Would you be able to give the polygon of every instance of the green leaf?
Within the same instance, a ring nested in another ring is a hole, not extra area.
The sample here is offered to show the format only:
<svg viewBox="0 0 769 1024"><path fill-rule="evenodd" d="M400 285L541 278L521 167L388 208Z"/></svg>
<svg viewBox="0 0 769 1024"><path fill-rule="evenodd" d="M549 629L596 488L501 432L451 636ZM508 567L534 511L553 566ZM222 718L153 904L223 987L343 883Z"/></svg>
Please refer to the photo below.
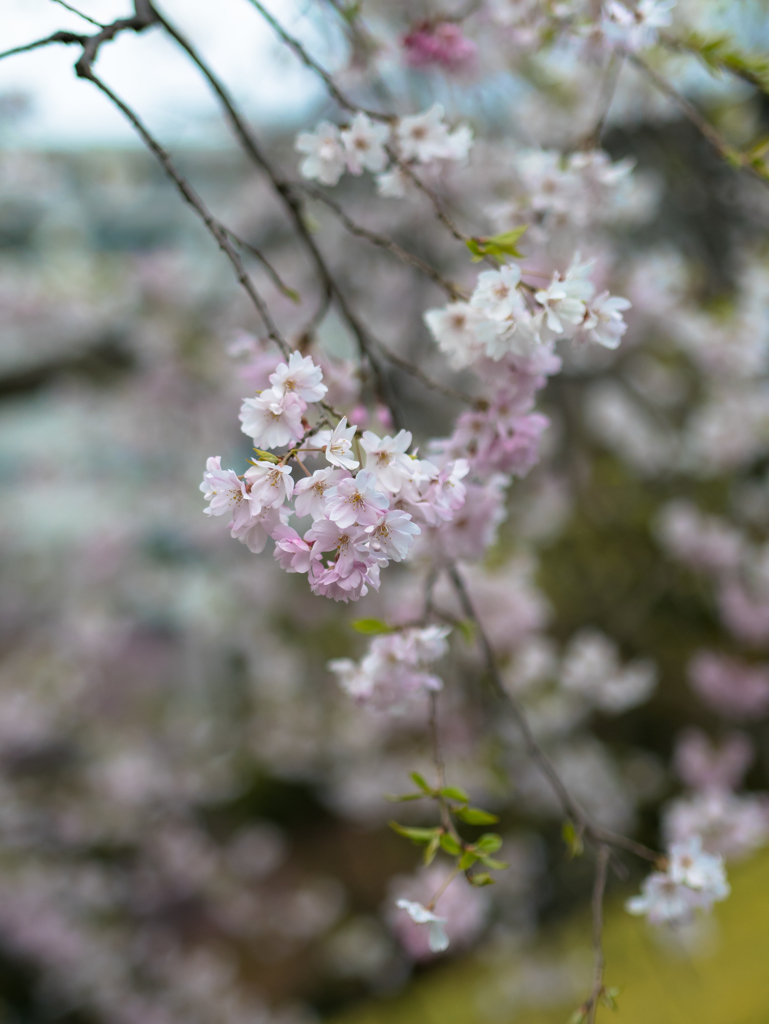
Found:
<svg viewBox="0 0 769 1024"><path fill-rule="evenodd" d="M444 833L440 838L440 845L446 852L454 856L461 855L462 849L458 842L449 833Z"/></svg>
<svg viewBox="0 0 769 1024"><path fill-rule="evenodd" d="M493 870L503 870L509 867L508 863L490 857L484 856L480 858L480 859L485 866Z"/></svg>
<svg viewBox="0 0 769 1024"><path fill-rule="evenodd" d="M460 860L459 865L460 870L465 871L469 869L479 859L475 853L471 850L466 850L463 854Z"/></svg>
<svg viewBox="0 0 769 1024"><path fill-rule="evenodd" d="M391 802L403 802L424 799L425 794L421 793L410 793L412 794L395 795L389 794L385 794L384 799Z"/></svg>
<svg viewBox="0 0 769 1024"><path fill-rule="evenodd" d="M270 452L262 450L254 447L253 450L258 456L258 461L266 461L275 464L279 464L280 460L277 456ZM249 460L255 464L256 460Z"/></svg>
<svg viewBox="0 0 769 1024"><path fill-rule="evenodd" d="M352 622L352 628L358 632L367 635L375 635L392 633L393 629L385 623L375 618L364 618Z"/></svg>
<svg viewBox="0 0 769 1024"><path fill-rule="evenodd" d="M605 988L601 995L601 1001L604 1005L613 1010L617 1009L616 997L619 995L620 991L619 987L612 987L610 988Z"/></svg>
<svg viewBox="0 0 769 1024"><path fill-rule="evenodd" d="M464 823L472 825L483 825L497 823L500 817L478 808L468 807L456 809L455 813Z"/></svg>
<svg viewBox="0 0 769 1024"><path fill-rule="evenodd" d="M478 262L489 256L493 257L500 264L506 263L504 256L511 256L519 259L523 258L523 254L516 248L516 243L527 230L527 225L519 228L493 236L471 238L466 241L467 247L471 253L473 262Z"/></svg>
<svg viewBox="0 0 769 1024"><path fill-rule="evenodd" d="M292 301L296 304L301 304L301 296L299 292L285 285L281 286L281 292Z"/></svg>
<svg viewBox="0 0 769 1024"><path fill-rule="evenodd" d="M569 852L569 857L574 858L580 856L584 851L584 843L573 822L569 819L564 822L562 829L562 836Z"/></svg>
<svg viewBox="0 0 769 1024"><path fill-rule="evenodd" d="M443 787L438 793L443 797L465 803L469 803L469 796L461 789L457 787Z"/></svg>
<svg viewBox="0 0 769 1024"><path fill-rule="evenodd" d="M523 258L521 253L517 251L516 246L517 241L522 237L527 230L528 226L524 225L515 229L492 236L486 240L486 245L495 247L501 251L518 258Z"/></svg>
<svg viewBox="0 0 769 1024"><path fill-rule="evenodd" d="M468 879L473 886L480 887L490 885L495 883L495 879L489 874L485 872L481 872L472 875Z"/></svg>
<svg viewBox="0 0 769 1024"><path fill-rule="evenodd" d="M424 863L427 867L431 864L435 857L444 837L443 835L435 834L426 848L424 854Z"/></svg>
<svg viewBox="0 0 769 1024"><path fill-rule="evenodd" d="M583 1007L579 1007L569 1018L567 1024L584 1024L587 1018L587 1010Z"/></svg>
<svg viewBox="0 0 769 1024"><path fill-rule="evenodd" d="M429 785L421 774L415 772L411 772L410 777L415 784L422 790L424 794L431 796L435 796L435 791Z"/></svg>
<svg viewBox="0 0 769 1024"><path fill-rule="evenodd" d="M423 844L430 843L436 835L439 837L442 831L441 827L428 828L404 826L392 820L388 825L399 834L409 839L416 844Z"/></svg>
<svg viewBox="0 0 769 1024"><path fill-rule="evenodd" d="M475 640L477 629L476 623L471 618L458 621L457 626L461 633L463 638L468 645L472 644Z"/></svg>
<svg viewBox="0 0 769 1024"><path fill-rule="evenodd" d="M495 833L485 833L474 844L474 851L482 856L487 856L496 853L500 848L502 844L502 837Z"/></svg>

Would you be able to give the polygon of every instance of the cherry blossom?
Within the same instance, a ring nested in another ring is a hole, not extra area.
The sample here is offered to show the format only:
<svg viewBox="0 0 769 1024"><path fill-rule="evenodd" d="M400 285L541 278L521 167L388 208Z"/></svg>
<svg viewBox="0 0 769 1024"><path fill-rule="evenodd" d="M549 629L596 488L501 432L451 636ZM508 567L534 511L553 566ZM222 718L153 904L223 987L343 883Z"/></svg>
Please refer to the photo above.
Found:
<svg viewBox="0 0 769 1024"><path fill-rule="evenodd" d="M354 117L349 128L345 129L341 132L341 139L345 152L347 168L352 174L360 175L364 169L373 172L382 171L389 159L385 147L391 131L387 125L373 122L365 113L359 112Z"/></svg>
<svg viewBox="0 0 769 1024"><path fill-rule="evenodd" d="M325 396L328 390L327 386L322 383L323 375L322 369L314 363L311 356L303 356L299 351L293 351L290 356L287 364L282 362L275 369L269 378L273 390L279 397L287 393L293 393L306 403L318 402Z"/></svg>
<svg viewBox="0 0 769 1024"><path fill-rule="evenodd" d="M305 406L298 396L290 391L280 394L275 388L264 391L255 398L245 398L240 412L241 430L253 440L256 446L266 449L281 447L301 438L304 432L302 417Z"/></svg>
<svg viewBox="0 0 769 1024"><path fill-rule="evenodd" d="M314 132L301 132L296 140L295 147L297 151L307 154L300 166L300 171L304 177L318 180L323 184L332 186L337 184L346 167L346 154L338 127L326 121L321 121Z"/></svg>

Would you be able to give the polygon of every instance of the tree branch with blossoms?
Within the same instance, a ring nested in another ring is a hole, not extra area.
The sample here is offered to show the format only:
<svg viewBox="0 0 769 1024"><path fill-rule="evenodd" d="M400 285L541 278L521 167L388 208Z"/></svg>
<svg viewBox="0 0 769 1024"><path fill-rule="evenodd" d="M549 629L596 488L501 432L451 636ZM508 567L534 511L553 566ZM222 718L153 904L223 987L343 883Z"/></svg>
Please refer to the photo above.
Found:
<svg viewBox="0 0 769 1024"><path fill-rule="evenodd" d="M243 400L238 418L256 456L242 474L222 465L221 456L209 457L201 486L210 517L226 517L231 536L259 555L272 541L275 559L285 572L305 576L312 594L348 604L378 590L389 563L427 563L430 595L423 621L402 628L375 622L369 650L359 662L338 658L328 666L354 701L390 712L427 698L436 785L412 772L417 791L397 799L432 801L440 823L429 827L395 824L396 831L423 848L426 866L442 852L452 859L452 869L427 904L403 898L397 904L415 924L428 926L430 949L440 953L450 944L438 903L456 878L481 888L492 883L502 838L494 832L464 839L459 825L481 827L499 820L495 814L473 806L465 790L448 784L438 724L438 694L444 684L433 668L447 654L451 625L436 625L431 587L440 579L449 580L464 624L472 624L492 696L518 728L526 753L557 799L573 854L587 841L597 852L593 907L594 978L592 992L574 1019L594 1023L600 1000L612 1001L604 985L603 904L610 859L624 850L656 866L627 908L654 921L683 921L729 894L722 861L696 841L671 845L665 856L598 823L581 806L532 728L523 706L504 681L497 654L460 563L481 558L494 541L509 489L536 464L548 419L535 409L538 394L561 369L559 342L613 352L622 344L630 301L595 285L596 263L574 250L537 287L523 280L538 273L523 266L518 247L527 229L545 230L533 205L529 221L492 234L466 234L455 222L453 208L434 181L467 163L474 139L469 124L450 125L440 103L418 113L383 112L355 101L258 0L249 0L289 49L317 75L348 121L323 122L295 139L303 182L294 182L276 167L220 80L191 44L149 0L135 0L134 17L117 20L90 35L62 32L5 52L5 57L57 44L81 46L76 75L90 82L123 114L227 258L259 317L263 333L251 352L254 393ZM248 272L239 249L253 253L282 294L296 297L264 255L216 218L138 114L93 70L101 48L125 32L141 32L159 26L187 55L212 88L236 137L280 201L298 242L312 262L321 296L317 310L296 340L280 327ZM415 362L379 343L308 226L306 196L326 206L346 230L424 276L448 296L448 305L423 311L423 323L450 371L471 374L476 395L428 376ZM558 32L600 36L610 56L599 94L597 123L582 148L539 163L543 192L567 178L572 191L609 196L632 172L597 149L625 59L637 66L656 87L673 99L726 160L765 178L749 159L735 152L686 98L640 56L668 23L673 0L607 1L578 22L566 18ZM387 236L362 226L316 184L331 188L346 174L359 177L371 173L379 196L389 201L424 195L443 229L483 268L469 288L454 283L446 271ZM450 436L428 438L423 451L415 449L387 363L395 366L446 398L469 407L457 415ZM350 379L345 382L360 402L329 402L334 369L311 344L332 303L355 338L375 401ZM459 17L442 19L451 31L425 23L408 36L410 50L447 67L459 59L461 32L456 25L477 13L474 3ZM366 404L379 403L379 433L356 422L372 423Z"/></svg>

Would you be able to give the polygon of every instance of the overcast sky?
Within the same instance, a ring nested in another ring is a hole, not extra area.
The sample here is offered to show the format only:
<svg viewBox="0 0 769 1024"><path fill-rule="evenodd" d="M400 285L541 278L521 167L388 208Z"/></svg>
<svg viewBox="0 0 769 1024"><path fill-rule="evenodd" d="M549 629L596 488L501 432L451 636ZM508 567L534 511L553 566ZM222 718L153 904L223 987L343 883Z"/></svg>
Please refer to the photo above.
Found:
<svg viewBox="0 0 769 1024"><path fill-rule="evenodd" d="M193 40L251 115L262 121L284 121L293 125L305 107L319 97L319 89L311 74L275 41L273 32L247 0L161 0L162 11ZM7 58L0 62L0 94L19 91L31 98L31 113L10 130L5 142L14 145L73 146L134 144L132 129L90 83L79 81L72 70L79 48L59 45ZM98 64L99 74L168 141L212 141L223 136L216 117L217 109L200 76L181 53L157 28L140 35L125 33L102 49ZM46 36L58 29L92 32L92 27L51 0L0 0L0 51ZM72 0L72 5L104 23L132 12L129 0ZM267 0L267 5L285 23L306 37L311 28L302 17L299 0Z"/></svg>

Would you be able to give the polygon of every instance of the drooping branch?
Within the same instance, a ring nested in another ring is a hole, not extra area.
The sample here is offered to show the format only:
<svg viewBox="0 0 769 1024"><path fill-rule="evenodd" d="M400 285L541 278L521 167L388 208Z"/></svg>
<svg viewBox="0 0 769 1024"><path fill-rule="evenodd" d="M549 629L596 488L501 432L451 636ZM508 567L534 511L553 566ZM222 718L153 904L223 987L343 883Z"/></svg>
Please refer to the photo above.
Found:
<svg viewBox="0 0 769 1024"><path fill-rule="evenodd" d="M593 842L596 846L605 845L624 849L654 863L660 856L653 850L631 839L606 829L592 821L571 793L548 756L535 737L525 713L518 700L504 687L494 651L474 606L468 590L456 565L451 564L447 570L466 619L473 622L483 654L488 679L494 695L506 709L520 730L528 756L538 767L548 782L562 808L564 814L572 820L580 836Z"/></svg>

